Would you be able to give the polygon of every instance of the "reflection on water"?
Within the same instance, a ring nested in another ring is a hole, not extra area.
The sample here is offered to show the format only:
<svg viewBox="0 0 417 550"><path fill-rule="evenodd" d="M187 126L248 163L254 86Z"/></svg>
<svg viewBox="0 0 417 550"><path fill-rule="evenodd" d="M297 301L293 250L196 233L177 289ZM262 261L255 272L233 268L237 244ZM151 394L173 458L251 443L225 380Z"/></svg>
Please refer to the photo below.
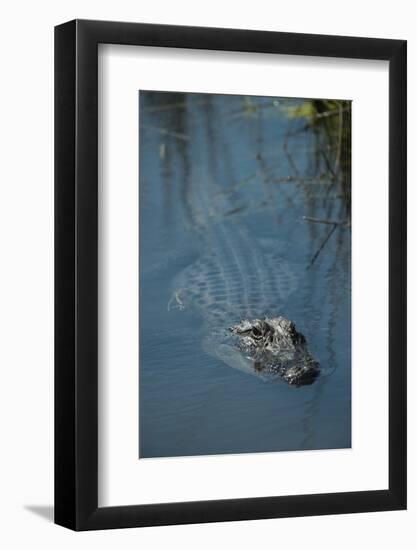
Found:
<svg viewBox="0 0 417 550"><path fill-rule="evenodd" d="M149 457L351 447L350 270L351 243L350 220L350 102L194 94L140 92L140 457ZM244 317L285 314L307 338L311 351L321 364L322 374L312 385L295 388L283 383L268 383L231 367L218 350L224 329Z"/></svg>

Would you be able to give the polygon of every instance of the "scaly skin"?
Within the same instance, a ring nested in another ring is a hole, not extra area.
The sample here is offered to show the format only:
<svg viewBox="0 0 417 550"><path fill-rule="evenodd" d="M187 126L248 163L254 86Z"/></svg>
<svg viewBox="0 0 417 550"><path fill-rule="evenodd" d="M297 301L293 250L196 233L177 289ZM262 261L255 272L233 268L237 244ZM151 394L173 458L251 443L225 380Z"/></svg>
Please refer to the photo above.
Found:
<svg viewBox="0 0 417 550"><path fill-rule="evenodd" d="M297 331L294 324L289 320L283 317L245 320L230 328L231 332L239 337L238 347L245 357L252 360L255 371L270 374L276 374L292 385L300 386L313 383L319 373L319 364L310 353L307 346L305 337Z"/></svg>

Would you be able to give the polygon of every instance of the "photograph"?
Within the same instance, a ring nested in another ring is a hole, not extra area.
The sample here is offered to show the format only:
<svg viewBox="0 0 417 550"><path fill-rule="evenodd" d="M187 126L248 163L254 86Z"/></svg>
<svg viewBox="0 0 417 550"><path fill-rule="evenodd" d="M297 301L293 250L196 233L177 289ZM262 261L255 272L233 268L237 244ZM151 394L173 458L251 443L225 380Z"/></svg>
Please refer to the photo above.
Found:
<svg viewBox="0 0 417 550"><path fill-rule="evenodd" d="M417 154L417 111L414 99L417 91L417 57L415 5L404 0L375 9L371 2L347 3L343 10L329 0L286 2L167 1L133 2L25 0L3 3L1 125L4 136L0 201L2 246L1 345L1 515L0 548L7 550L115 550L269 550L273 545L292 550L359 550L368 541L379 550L416 548L417 502L417 367Z"/></svg>
<svg viewBox="0 0 417 550"><path fill-rule="evenodd" d="M347 98L296 98L195 93L139 89L139 459L186 456L303 451L351 448L351 131L352 101Z"/></svg>

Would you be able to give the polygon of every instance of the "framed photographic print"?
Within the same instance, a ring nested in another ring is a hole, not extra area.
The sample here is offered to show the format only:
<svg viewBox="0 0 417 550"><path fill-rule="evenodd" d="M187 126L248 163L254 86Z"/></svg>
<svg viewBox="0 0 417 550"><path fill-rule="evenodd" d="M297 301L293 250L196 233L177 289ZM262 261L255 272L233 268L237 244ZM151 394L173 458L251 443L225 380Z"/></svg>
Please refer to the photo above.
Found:
<svg viewBox="0 0 417 550"><path fill-rule="evenodd" d="M83 530L393 510L406 508L406 41L394 40L76 20L55 27L55 256L56 260L55 417L55 523L76 530Z"/></svg>

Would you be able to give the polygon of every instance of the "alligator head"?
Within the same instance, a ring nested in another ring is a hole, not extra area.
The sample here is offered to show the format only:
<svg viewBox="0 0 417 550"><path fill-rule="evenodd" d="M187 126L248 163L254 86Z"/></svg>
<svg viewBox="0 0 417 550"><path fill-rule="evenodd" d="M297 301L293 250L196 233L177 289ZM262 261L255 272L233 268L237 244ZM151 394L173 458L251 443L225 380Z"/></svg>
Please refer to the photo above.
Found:
<svg viewBox="0 0 417 550"><path fill-rule="evenodd" d="M277 374L290 384L299 386L313 383L319 372L319 364L310 353L307 346L305 337L297 331L294 323L283 317L245 320L230 328L231 332L239 338L237 346L246 358L252 360L255 371L271 374Z"/></svg>

